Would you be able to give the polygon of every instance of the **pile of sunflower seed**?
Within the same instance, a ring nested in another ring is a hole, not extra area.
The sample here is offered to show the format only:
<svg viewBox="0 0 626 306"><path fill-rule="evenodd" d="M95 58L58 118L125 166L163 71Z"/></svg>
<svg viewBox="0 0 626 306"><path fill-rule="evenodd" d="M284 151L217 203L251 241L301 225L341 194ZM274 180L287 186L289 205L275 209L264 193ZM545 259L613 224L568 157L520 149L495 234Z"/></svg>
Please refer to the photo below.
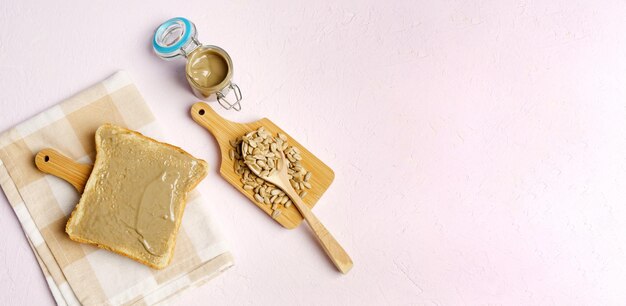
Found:
<svg viewBox="0 0 626 306"><path fill-rule="evenodd" d="M288 173L291 185L303 199L307 194L306 189L311 189L310 181L312 174L301 165L302 157L299 149L293 146L289 146L287 137L279 132L275 138L261 126L260 128L234 140L229 141L232 148L229 152L229 158L234 161L234 172L242 176L241 181L243 189L253 193L253 198L259 203L271 206L273 219L281 214L282 207L287 208L292 205L291 199L281 190L274 185L261 179L248 168L253 167L263 176L269 175L276 171L280 157L279 150L284 153L288 167ZM247 151L244 158L243 150Z"/></svg>
<svg viewBox="0 0 626 306"><path fill-rule="evenodd" d="M245 164L251 169L253 173L257 173L261 177L266 177L277 172L278 164L281 158L281 154L277 145L281 144L281 152L284 143L280 144L262 127L257 130L249 133L242 138L242 146L241 150L243 154Z"/></svg>

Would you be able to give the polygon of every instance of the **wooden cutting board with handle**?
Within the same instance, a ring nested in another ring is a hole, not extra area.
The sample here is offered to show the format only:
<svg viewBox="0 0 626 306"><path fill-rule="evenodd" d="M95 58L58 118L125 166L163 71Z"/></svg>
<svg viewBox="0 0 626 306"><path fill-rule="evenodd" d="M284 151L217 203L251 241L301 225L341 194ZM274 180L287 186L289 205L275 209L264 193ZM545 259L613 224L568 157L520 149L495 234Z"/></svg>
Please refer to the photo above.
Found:
<svg viewBox="0 0 626 306"><path fill-rule="evenodd" d="M60 153L53 149L48 148L39 152L35 157L35 164L40 171L56 176L68 182L77 189L77 190L81 195L86 183L92 171L93 167L92 165L78 163Z"/></svg>
<svg viewBox="0 0 626 306"><path fill-rule="evenodd" d="M191 108L191 115L194 121L209 131L217 141L220 149L221 157L220 174L232 185L270 217L272 213L271 206L259 203L254 198L254 192L250 190L244 190L241 181L242 177L234 171L234 160L230 159L229 153L232 148L230 142L262 126L276 138L277 133L281 133L287 136L289 145L297 147L301 152L302 159L301 163L303 167L312 173L310 183L312 188L307 190L308 194L303 200L308 207L312 208L331 184L334 178L334 171L288 134L267 118L248 123L238 123L226 120L220 116L207 104L203 102L197 102ZM288 208L283 208L281 213L275 220L285 228L292 229L298 226L302 222L302 217L298 210L293 205Z"/></svg>

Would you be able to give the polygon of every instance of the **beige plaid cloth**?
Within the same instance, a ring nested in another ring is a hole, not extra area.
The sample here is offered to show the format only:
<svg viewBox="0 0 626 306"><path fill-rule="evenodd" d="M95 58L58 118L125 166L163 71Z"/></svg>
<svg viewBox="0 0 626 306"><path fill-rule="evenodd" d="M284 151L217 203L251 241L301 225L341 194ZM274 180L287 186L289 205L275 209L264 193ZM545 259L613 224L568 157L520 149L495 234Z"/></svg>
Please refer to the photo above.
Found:
<svg viewBox="0 0 626 306"><path fill-rule="evenodd" d="M34 165L34 157L37 152L47 147L51 147L80 162L91 163L95 157L94 133L99 125L109 122L127 127L159 140L164 140L153 115L129 77L123 72L118 72L109 78L15 127L0 135L0 184L16 214L41 267L56 302L60 305L138 305L162 303L186 289L202 284L233 265L232 258L215 224L215 219L197 191L190 194L178 236L173 260L165 270L154 270L127 258L96 247L71 241L64 230L68 217L79 199L79 195L71 185L56 177L39 172Z"/></svg>

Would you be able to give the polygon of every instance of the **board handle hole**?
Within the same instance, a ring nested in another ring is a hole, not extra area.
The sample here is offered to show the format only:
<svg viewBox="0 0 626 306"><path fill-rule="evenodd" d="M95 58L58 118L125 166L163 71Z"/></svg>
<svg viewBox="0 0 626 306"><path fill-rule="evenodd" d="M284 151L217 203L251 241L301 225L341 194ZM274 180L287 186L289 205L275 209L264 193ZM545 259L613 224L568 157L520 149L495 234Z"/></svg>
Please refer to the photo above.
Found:
<svg viewBox="0 0 626 306"><path fill-rule="evenodd" d="M44 161L47 162L51 159L50 158L47 154L44 158Z"/></svg>
<svg viewBox="0 0 626 306"><path fill-rule="evenodd" d="M204 109L200 109L198 113L201 115L204 115L205 114L205 110Z"/></svg>

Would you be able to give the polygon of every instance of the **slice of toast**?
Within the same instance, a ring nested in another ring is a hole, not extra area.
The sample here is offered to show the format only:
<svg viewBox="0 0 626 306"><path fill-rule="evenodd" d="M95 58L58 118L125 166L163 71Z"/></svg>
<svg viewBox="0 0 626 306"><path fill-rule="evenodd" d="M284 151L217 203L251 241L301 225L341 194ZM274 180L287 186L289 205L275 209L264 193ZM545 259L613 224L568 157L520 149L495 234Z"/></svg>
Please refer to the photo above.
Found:
<svg viewBox="0 0 626 306"><path fill-rule="evenodd" d="M180 148L156 141L141 134L121 127L106 124L98 128L95 137L97 154L93 170L87 182L83 193L66 226L66 231L73 241L93 244L128 257L156 269L161 269L167 266L172 259L177 234L186 202L187 195L207 174L208 166L205 161L195 158Z"/></svg>

